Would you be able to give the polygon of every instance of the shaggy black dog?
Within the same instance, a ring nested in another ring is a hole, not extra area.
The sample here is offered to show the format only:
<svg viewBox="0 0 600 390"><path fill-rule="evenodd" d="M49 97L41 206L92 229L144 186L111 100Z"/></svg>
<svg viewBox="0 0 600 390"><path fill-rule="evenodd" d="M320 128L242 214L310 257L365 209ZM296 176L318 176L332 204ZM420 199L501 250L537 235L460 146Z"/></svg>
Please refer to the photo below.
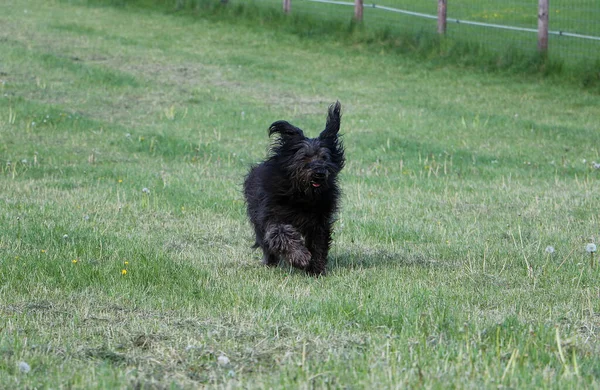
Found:
<svg viewBox="0 0 600 390"><path fill-rule="evenodd" d="M256 236L255 247L260 247L264 252L263 263L269 266L276 266L282 257L293 266L313 275L325 274L328 253L331 242L331 231L337 209L340 192L337 182L337 177L344 165L344 148L338 136L341 116L341 104L337 102L330 106L325 128L317 138L306 138L302 130L285 121L274 122L269 129L269 136L276 134L280 136L273 142L268 159L252 168L246 178L244 185L244 192L249 218L254 228Z"/></svg>

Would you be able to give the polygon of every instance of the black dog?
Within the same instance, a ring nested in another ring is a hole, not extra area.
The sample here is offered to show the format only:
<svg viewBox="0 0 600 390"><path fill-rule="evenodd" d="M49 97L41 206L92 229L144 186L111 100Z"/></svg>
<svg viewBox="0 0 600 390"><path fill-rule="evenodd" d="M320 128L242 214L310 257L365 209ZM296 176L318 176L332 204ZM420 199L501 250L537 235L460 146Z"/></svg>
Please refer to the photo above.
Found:
<svg viewBox="0 0 600 390"><path fill-rule="evenodd" d="M325 128L317 138L306 138L302 130L285 121L274 122L269 129L269 136L278 133L279 137L271 147L270 156L263 162L251 169L244 183L244 191L249 218L254 228L256 236L255 247L261 247L264 253L263 262L269 266L276 266L282 257L293 266L313 275L324 275L331 238L331 230L340 195L337 179L338 174L344 166L344 148L338 136L340 125L340 102L330 105Z"/></svg>

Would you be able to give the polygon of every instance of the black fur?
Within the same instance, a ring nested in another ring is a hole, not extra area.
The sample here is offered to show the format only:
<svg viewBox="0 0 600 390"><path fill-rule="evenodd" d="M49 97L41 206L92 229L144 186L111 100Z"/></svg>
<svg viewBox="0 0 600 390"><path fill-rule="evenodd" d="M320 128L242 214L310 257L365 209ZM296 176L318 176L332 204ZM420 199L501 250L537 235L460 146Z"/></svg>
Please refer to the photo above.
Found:
<svg viewBox="0 0 600 390"><path fill-rule="evenodd" d="M269 266L276 266L282 257L295 267L314 275L325 274L328 253L331 242L332 227L340 196L337 177L344 165L344 148L338 135L341 116L341 104L337 102L330 106L325 128L317 138L306 138L302 130L285 121L274 122L269 129L269 135L277 134L279 136L272 144L269 157L257 166L252 167L244 183L244 194L247 204L248 216L254 228L256 237L255 247L259 247L264 251L263 263Z"/></svg>

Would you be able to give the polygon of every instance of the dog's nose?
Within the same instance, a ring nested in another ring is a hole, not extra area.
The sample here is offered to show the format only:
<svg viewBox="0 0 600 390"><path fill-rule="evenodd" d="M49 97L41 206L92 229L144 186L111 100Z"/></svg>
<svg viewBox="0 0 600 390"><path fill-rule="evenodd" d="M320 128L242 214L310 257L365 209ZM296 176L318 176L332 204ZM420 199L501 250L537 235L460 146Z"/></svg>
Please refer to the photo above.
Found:
<svg viewBox="0 0 600 390"><path fill-rule="evenodd" d="M313 178L318 180L322 180L326 179L326 175L325 171L318 171L313 173Z"/></svg>

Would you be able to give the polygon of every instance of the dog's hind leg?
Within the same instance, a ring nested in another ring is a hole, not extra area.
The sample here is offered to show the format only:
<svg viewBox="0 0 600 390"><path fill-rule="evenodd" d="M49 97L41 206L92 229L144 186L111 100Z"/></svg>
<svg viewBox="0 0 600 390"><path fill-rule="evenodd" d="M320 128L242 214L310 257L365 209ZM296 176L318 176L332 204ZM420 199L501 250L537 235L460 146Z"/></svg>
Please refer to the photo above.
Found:
<svg viewBox="0 0 600 390"><path fill-rule="evenodd" d="M268 250L269 256L274 255L283 257L294 267L304 269L309 265L311 258L311 254L306 247L302 236L293 226L284 224L274 224L267 228L264 241L265 245L265 255Z"/></svg>

